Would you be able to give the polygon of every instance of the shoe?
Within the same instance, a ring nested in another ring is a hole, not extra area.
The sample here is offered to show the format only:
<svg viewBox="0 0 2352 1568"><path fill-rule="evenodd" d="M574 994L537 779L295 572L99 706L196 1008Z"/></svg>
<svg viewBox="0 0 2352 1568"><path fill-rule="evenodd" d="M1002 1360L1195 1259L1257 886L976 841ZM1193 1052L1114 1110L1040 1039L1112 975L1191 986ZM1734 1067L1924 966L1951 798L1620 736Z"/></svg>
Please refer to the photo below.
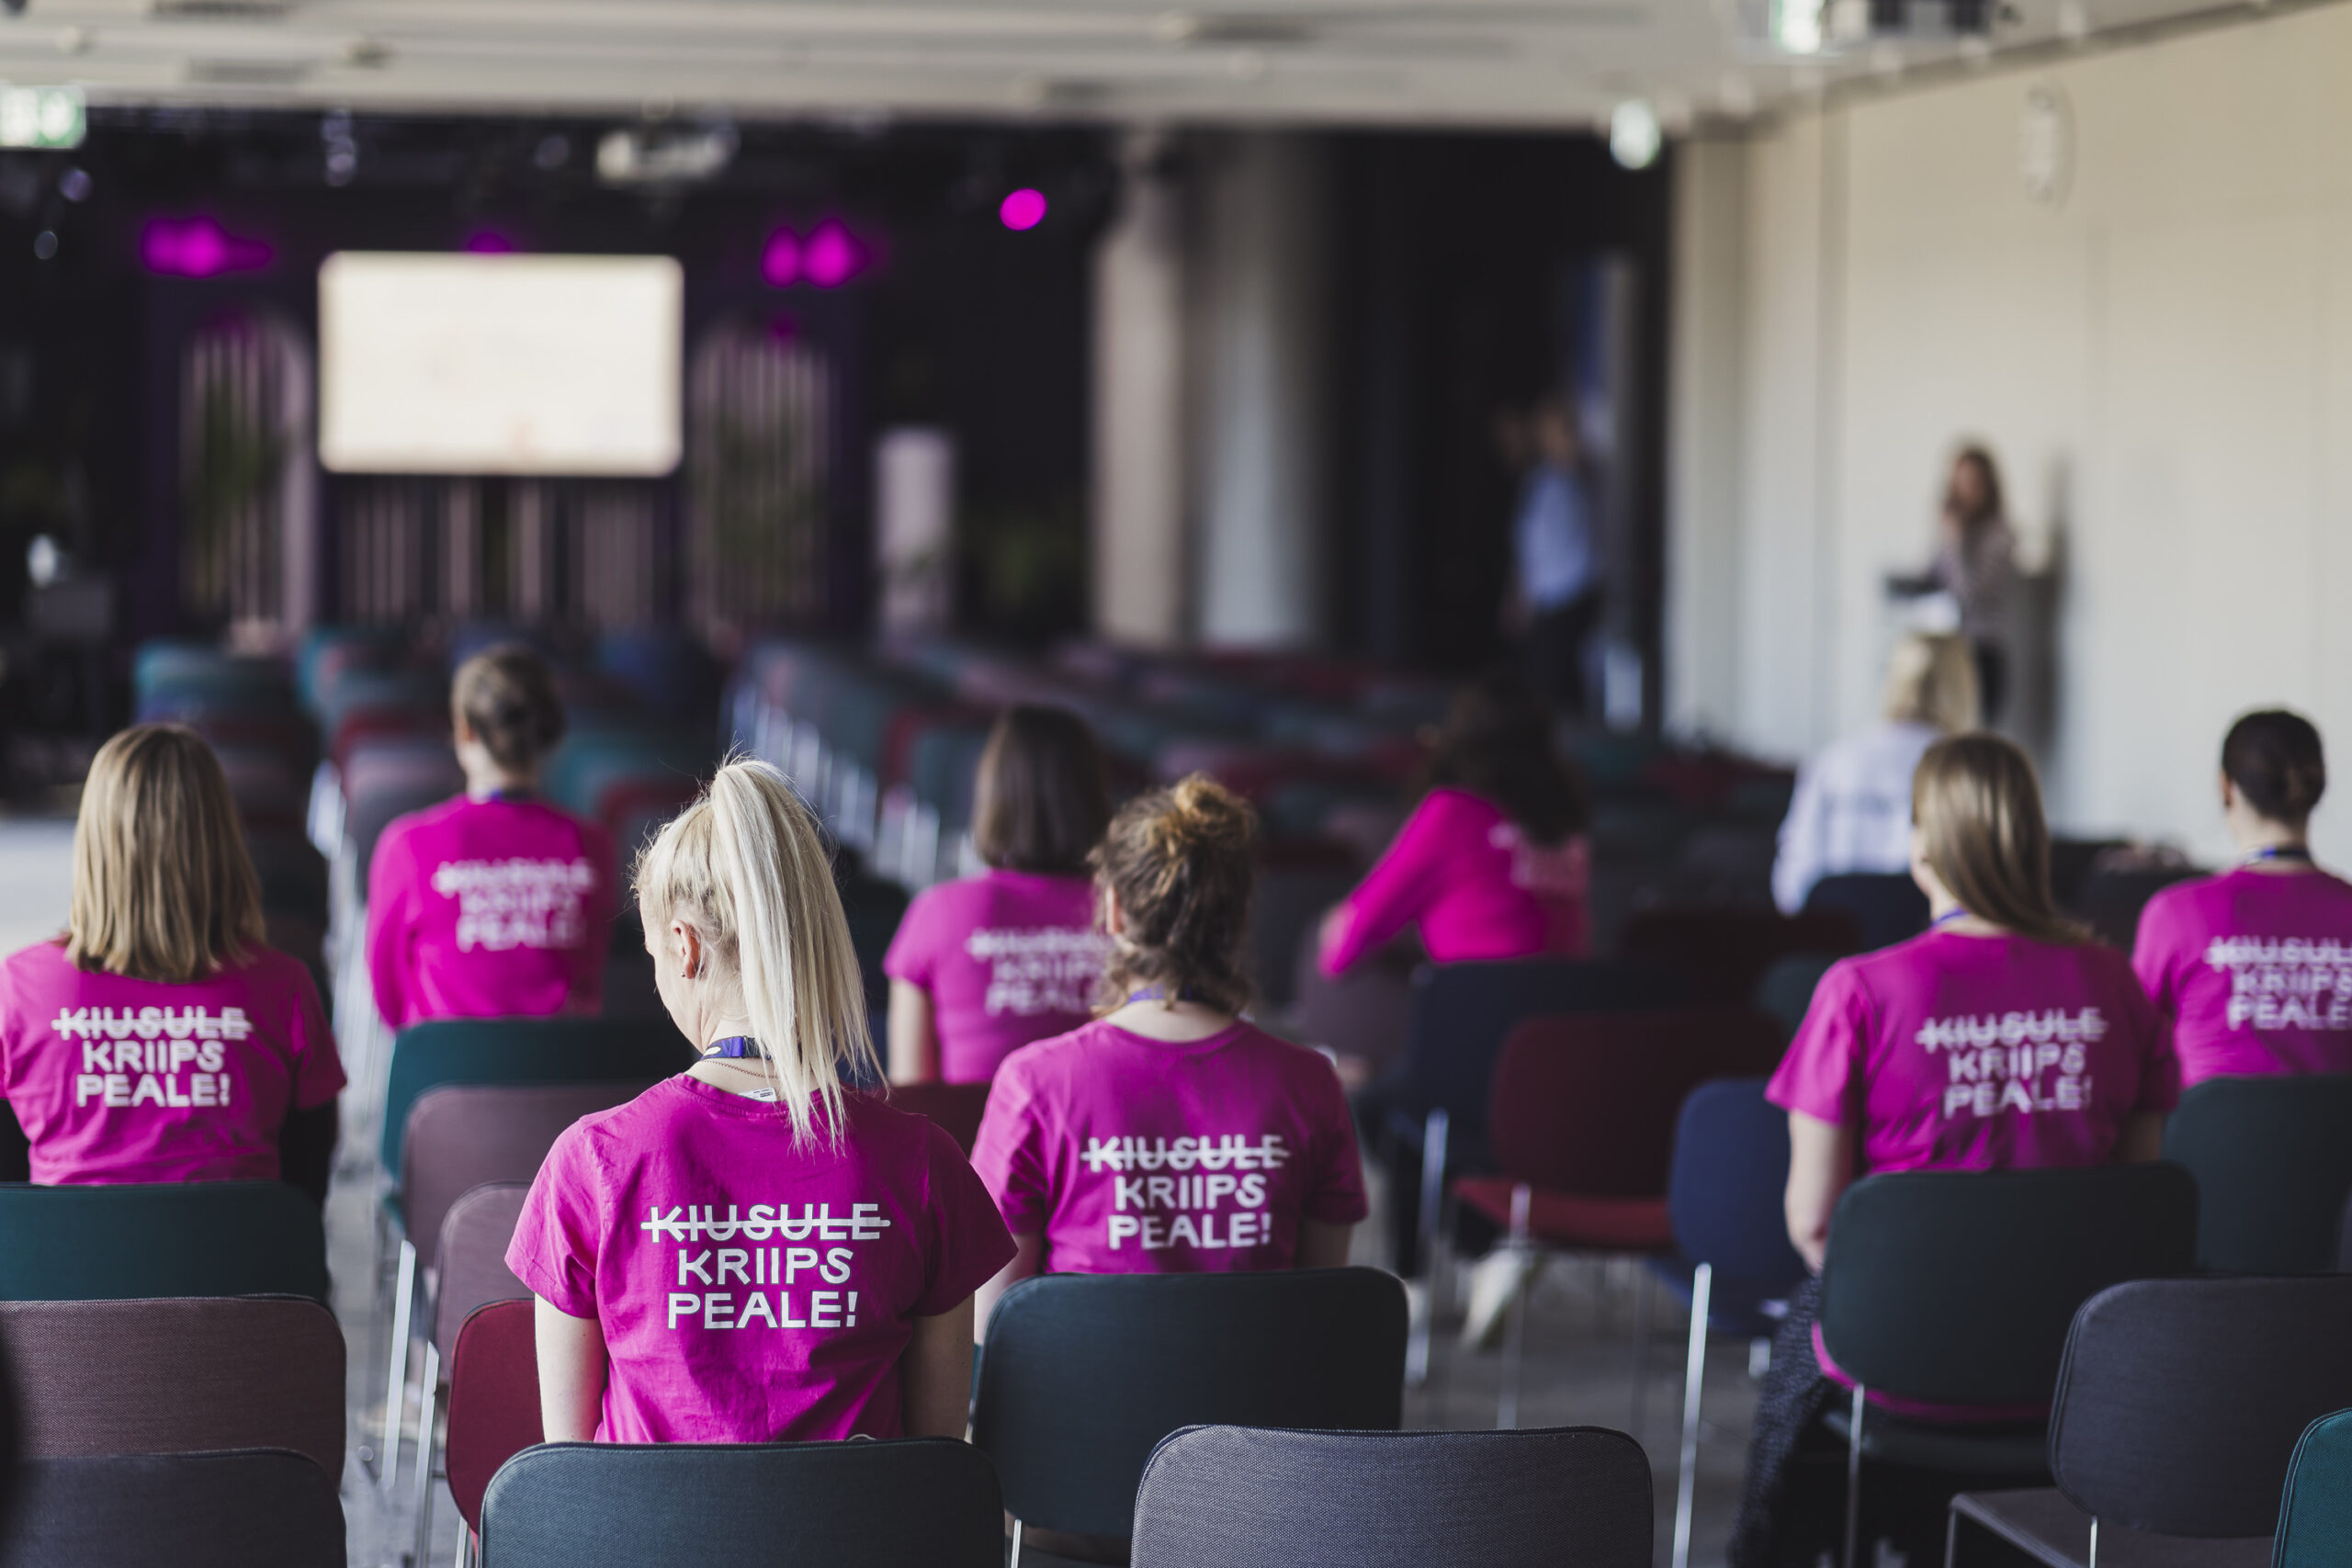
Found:
<svg viewBox="0 0 2352 1568"><path fill-rule="evenodd" d="M1492 1349L1499 1341L1509 1308L1532 1281L1541 1260L1536 1252L1502 1246L1488 1253L1475 1265L1471 1274L1469 1303L1460 1341L1464 1348L1475 1350Z"/></svg>

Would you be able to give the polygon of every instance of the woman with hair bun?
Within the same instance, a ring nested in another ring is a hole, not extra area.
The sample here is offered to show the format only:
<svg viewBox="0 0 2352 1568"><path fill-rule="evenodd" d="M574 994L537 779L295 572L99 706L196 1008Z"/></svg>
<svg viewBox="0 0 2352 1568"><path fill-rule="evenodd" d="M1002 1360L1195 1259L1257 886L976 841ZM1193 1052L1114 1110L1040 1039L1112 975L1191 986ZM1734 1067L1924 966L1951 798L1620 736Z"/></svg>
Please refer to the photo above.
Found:
<svg viewBox="0 0 2352 1568"><path fill-rule="evenodd" d="M1198 1272L1340 1266L1366 1206L1355 1140L1340 1082L1324 1056L1266 1033L1239 1017L1251 994L1241 957L1252 889L1255 816L1242 800L1197 774L1132 802L1116 815L1093 857L1099 908L1111 944L1099 1017L1079 1030L1016 1050L998 1070L976 1146L975 1162L1018 1247L1015 1258L982 1296L981 1317L1006 1286L1035 1272Z"/></svg>
<svg viewBox="0 0 2352 1568"><path fill-rule="evenodd" d="M565 716L551 671L538 655L521 644L503 644L475 655L459 666L451 688L452 726L467 790L459 798L395 819L380 836L369 869L367 953L377 1008L392 1029L433 1019L595 1013L601 1009L603 972L615 906L613 846L603 829L537 798L539 770L564 733Z"/></svg>
<svg viewBox="0 0 2352 1568"><path fill-rule="evenodd" d="M2223 742L2219 786L2224 819L2242 863L2219 875L2168 886L2148 903L2138 928L2132 964L2156 1009L2171 1020L2185 1087L2216 1076L2352 1072L2352 886L2315 865L2309 845L2308 821L2326 788L2322 738L2306 719L2287 710L2265 710L2239 717Z"/></svg>
<svg viewBox="0 0 2352 1568"><path fill-rule="evenodd" d="M763 762L734 761L651 842L636 869L638 903L663 1005L702 1059L621 1107L581 1119L556 1141L526 1198L506 1263L537 1298L537 1353L546 1439L619 1442L752 1442L963 1435L969 1391L973 1293L1013 1251L987 1192L955 1144L933 1123L850 1088L878 1077L856 957L820 828L778 772Z"/></svg>

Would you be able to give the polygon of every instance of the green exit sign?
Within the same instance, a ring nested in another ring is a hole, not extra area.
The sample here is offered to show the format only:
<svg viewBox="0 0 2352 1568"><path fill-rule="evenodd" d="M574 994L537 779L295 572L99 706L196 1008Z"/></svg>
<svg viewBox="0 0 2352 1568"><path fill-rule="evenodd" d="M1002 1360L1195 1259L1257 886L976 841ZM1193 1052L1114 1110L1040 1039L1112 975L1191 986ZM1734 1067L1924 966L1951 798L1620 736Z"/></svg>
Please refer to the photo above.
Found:
<svg viewBox="0 0 2352 1568"><path fill-rule="evenodd" d="M0 84L0 147L53 149L75 148L83 142L87 129L85 95L79 86L26 86Z"/></svg>

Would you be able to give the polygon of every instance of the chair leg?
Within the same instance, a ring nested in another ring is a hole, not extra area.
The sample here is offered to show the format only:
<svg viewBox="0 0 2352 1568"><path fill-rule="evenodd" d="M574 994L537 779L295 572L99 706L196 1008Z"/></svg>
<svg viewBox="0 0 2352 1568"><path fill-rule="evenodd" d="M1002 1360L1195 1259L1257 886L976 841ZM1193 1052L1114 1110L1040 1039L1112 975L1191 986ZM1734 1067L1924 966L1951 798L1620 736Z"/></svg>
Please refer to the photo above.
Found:
<svg viewBox="0 0 2352 1568"><path fill-rule="evenodd" d="M1643 1262L1636 1260L1632 1264L1634 1270L1635 1313L1635 1335L1633 1363L1634 1379L1630 1432L1638 1440L1645 1426L1648 1366L1650 1341L1654 1327L1656 1296L1654 1277Z"/></svg>
<svg viewBox="0 0 2352 1568"><path fill-rule="evenodd" d="M1516 1430L1526 1322L1532 1281L1532 1272L1517 1280L1507 1306L1505 1353L1498 1410L1498 1430ZM1528 1228L1532 1190L1523 1182L1514 1188L1509 1245L1515 1252L1532 1248Z"/></svg>
<svg viewBox="0 0 2352 1568"><path fill-rule="evenodd" d="M1020 1568L1023 1544L1023 1522L1016 1517L1012 1522L1012 1529L1007 1568Z"/></svg>
<svg viewBox="0 0 2352 1568"><path fill-rule="evenodd" d="M1694 1271L1679 1450L1671 1568L1688 1568L1695 1495L1695 1475L1703 1378L1707 1351L1707 1329L1712 1284L1712 1266L1702 1261Z"/></svg>
<svg viewBox="0 0 2352 1568"><path fill-rule="evenodd" d="M379 1487L386 1496L393 1495L399 1467L411 1318L416 1282L417 1253L413 1241L401 1240L395 1267L393 1319L386 1387L382 1441L378 1478Z"/></svg>
<svg viewBox="0 0 2352 1568"><path fill-rule="evenodd" d="M415 1545L412 1562L422 1566L427 1560L431 1544L430 1535L434 1503L435 1434L440 1361L437 1348L428 1339L425 1346L421 1393L421 1415L417 1438L415 1503Z"/></svg>
<svg viewBox="0 0 2352 1568"><path fill-rule="evenodd" d="M2088 1546L2086 1568L2098 1568L2099 1522L2095 1515L2090 1521Z"/></svg>
<svg viewBox="0 0 2352 1568"><path fill-rule="evenodd" d="M453 1568L472 1568L476 1561L476 1543L471 1529L461 1524L458 1547Z"/></svg>
<svg viewBox="0 0 2352 1568"><path fill-rule="evenodd" d="M1860 1527L1860 1484L1866 1391L1859 1384L1853 1391L1851 1405L1851 1423L1847 1468L1847 1488L1843 1568L1855 1568Z"/></svg>
<svg viewBox="0 0 2352 1568"><path fill-rule="evenodd" d="M1450 1120L1448 1111L1439 1110L1430 1112L1425 1122L1416 1229L1425 1309L1413 1329L1408 1348L1407 1373L1408 1384L1419 1387L1429 1376L1433 1321L1439 1305L1438 1220L1444 1190L1443 1179Z"/></svg>

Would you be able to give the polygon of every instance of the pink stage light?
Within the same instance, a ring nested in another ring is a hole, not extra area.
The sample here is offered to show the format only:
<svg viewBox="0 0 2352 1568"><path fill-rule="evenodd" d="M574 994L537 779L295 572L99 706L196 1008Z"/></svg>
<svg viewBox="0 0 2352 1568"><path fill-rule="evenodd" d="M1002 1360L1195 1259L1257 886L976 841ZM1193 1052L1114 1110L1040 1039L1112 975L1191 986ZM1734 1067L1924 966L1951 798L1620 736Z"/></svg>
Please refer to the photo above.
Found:
<svg viewBox="0 0 2352 1568"><path fill-rule="evenodd" d="M808 237L802 254L803 274L808 282L819 288L831 288L845 283L862 270L865 257L842 223L829 219L820 223Z"/></svg>
<svg viewBox="0 0 2352 1568"><path fill-rule="evenodd" d="M207 278L225 272L259 270L270 264L274 253L265 242L228 234L213 218L202 217L183 220L153 220L141 231L141 253L142 263L152 273Z"/></svg>
<svg viewBox="0 0 2352 1568"><path fill-rule="evenodd" d="M507 254L516 253L520 248L511 237L494 231L483 230L475 232L467 239L463 247L466 253L477 254Z"/></svg>
<svg viewBox="0 0 2352 1568"><path fill-rule="evenodd" d="M767 241L762 255L762 272L766 282L775 287L787 287L798 280L802 272L802 246L799 238L787 229L779 229Z"/></svg>
<svg viewBox="0 0 2352 1568"><path fill-rule="evenodd" d="M1014 231L1026 231L1038 226L1047 214L1048 205L1046 197L1035 188L1023 187L1012 191L1002 199L999 210L1000 219L1004 227Z"/></svg>

